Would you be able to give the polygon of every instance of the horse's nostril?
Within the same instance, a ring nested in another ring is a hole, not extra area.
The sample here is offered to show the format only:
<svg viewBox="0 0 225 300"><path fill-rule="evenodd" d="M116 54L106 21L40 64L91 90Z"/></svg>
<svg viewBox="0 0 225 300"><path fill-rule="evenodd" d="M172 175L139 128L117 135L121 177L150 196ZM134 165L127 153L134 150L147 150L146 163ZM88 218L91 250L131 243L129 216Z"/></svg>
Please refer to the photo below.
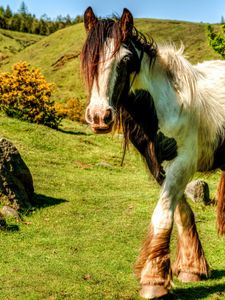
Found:
<svg viewBox="0 0 225 300"><path fill-rule="evenodd" d="M100 119L98 114L96 113L93 118L94 124L99 124L100 123Z"/></svg>
<svg viewBox="0 0 225 300"><path fill-rule="evenodd" d="M113 118L112 111L111 109L107 109L103 119L105 124L107 124L111 123Z"/></svg>
<svg viewBox="0 0 225 300"><path fill-rule="evenodd" d="M93 120L90 113L90 109L88 107L86 110L85 116L86 122L91 124L93 121Z"/></svg>

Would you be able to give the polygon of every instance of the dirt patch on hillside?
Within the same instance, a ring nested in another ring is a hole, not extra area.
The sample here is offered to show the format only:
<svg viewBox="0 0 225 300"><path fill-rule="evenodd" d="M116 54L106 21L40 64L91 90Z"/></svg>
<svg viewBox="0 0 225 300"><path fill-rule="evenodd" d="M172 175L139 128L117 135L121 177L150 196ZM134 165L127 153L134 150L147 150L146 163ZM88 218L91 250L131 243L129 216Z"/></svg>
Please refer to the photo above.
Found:
<svg viewBox="0 0 225 300"><path fill-rule="evenodd" d="M79 57L80 53L70 53L66 54L62 56L55 62L51 65L53 68L53 70L56 70L63 67L64 65L70 61L75 59Z"/></svg>

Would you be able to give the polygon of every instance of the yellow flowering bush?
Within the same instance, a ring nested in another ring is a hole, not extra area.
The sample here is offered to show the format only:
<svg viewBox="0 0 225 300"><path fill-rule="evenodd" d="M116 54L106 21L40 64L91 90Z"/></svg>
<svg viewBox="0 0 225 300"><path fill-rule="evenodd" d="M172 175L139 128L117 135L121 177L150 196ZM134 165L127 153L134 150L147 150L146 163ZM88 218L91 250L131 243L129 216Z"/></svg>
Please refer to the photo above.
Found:
<svg viewBox="0 0 225 300"><path fill-rule="evenodd" d="M57 112L61 115L68 118L73 121L84 122L84 118L85 104L83 100L77 99L74 98L69 100L65 103L56 103L55 107Z"/></svg>
<svg viewBox="0 0 225 300"><path fill-rule="evenodd" d="M51 100L51 95L54 89L54 85L46 81L39 69L32 67L26 62L19 62L13 66L11 72L0 73L0 109L5 112L9 116L14 117L34 123L44 124L45 125L57 129L62 118L56 111L54 101Z"/></svg>

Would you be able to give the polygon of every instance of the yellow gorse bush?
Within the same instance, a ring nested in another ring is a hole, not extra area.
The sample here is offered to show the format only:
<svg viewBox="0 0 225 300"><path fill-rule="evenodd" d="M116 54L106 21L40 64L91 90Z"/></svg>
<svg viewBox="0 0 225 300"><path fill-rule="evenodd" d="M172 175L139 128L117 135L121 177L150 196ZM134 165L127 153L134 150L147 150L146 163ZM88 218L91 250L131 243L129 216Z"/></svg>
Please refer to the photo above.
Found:
<svg viewBox="0 0 225 300"><path fill-rule="evenodd" d="M68 118L73 121L84 122L85 122L84 117L85 107L85 103L81 99L73 98L75 99L70 99L65 103L56 103L55 106L56 111L61 115Z"/></svg>
<svg viewBox="0 0 225 300"><path fill-rule="evenodd" d="M0 73L0 109L5 112L9 116L14 117L34 123L43 124L52 128L58 128L61 118L55 109L55 103L51 100L51 96L54 89L54 84L48 83L38 68L31 67L27 62L20 62L12 66L12 72Z"/></svg>

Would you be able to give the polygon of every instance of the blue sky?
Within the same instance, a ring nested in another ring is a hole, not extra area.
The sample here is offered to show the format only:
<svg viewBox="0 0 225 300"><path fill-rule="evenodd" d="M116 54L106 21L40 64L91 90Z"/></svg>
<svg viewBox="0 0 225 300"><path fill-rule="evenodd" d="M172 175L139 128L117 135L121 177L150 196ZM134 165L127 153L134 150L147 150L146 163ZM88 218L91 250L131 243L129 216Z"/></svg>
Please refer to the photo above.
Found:
<svg viewBox="0 0 225 300"><path fill-rule="evenodd" d="M92 6L97 15L104 17L109 16L113 13L121 14L123 8L126 7L133 13L134 17L142 17L166 19L172 19L189 21L200 22L217 23L221 21L221 16L225 16L225 0L24 0L27 6L29 11L39 17L44 14L46 14L53 19L59 15L65 16L68 14L73 17L77 15L82 15L87 6ZM21 4L22 0L0 0L0 5L4 6L9 5L15 13L18 10Z"/></svg>

